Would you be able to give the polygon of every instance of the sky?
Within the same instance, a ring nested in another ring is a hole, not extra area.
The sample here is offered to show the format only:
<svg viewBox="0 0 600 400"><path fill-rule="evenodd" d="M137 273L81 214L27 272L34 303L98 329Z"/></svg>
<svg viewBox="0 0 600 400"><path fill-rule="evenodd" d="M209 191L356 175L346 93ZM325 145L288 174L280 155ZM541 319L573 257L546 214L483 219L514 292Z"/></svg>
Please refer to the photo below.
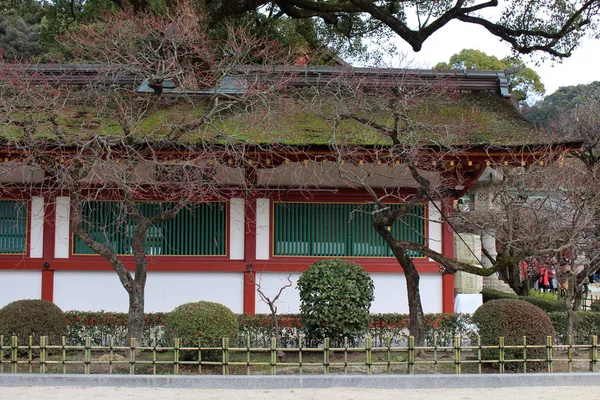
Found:
<svg viewBox="0 0 600 400"><path fill-rule="evenodd" d="M421 51L417 53L413 52L411 46L399 40L395 43L406 59L402 63L417 68L430 68L441 61L448 62L451 56L466 48L480 50L487 54L502 58L511 54L510 47L481 27L459 22L453 21L426 40ZM581 45L574 52L572 56L561 63L553 62L549 59L542 61L540 56L522 57L526 64L537 72L546 88L546 95L551 94L560 87L581 84L586 84L600 79L600 39L585 38ZM537 60L540 65L534 65Z"/></svg>

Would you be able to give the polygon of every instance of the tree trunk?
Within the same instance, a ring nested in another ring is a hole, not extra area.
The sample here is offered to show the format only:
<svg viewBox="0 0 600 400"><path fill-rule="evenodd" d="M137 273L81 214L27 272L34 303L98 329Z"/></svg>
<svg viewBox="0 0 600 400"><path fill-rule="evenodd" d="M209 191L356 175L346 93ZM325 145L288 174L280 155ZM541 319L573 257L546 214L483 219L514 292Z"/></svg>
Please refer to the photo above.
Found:
<svg viewBox="0 0 600 400"><path fill-rule="evenodd" d="M407 250L403 249L398 249L397 254L397 258L400 262L405 274L409 311L409 329L410 335L414 337L415 346L424 346L424 315L421 302L419 285L420 277Z"/></svg>
<svg viewBox="0 0 600 400"><path fill-rule="evenodd" d="M136 278L133 285L132 290L129 294L129 307L128 330L128 338L132 338L136 339L136 346L141 346L142 342L145 316L144 315L145 291L145 285L140 285Z"/></svg>
<svg viewBox="0 0 600 400"><path fill-rule="evenodd" d="M407 250L400 245L396 239L394 239L387 227L391 225L384 215L373 219L372 224L380 236L384 239L402 268L405 274L409 312L409 334L414 337L415 346L424 346L424 315L421 302L419 285L420 277L418 272Z"/></svg>

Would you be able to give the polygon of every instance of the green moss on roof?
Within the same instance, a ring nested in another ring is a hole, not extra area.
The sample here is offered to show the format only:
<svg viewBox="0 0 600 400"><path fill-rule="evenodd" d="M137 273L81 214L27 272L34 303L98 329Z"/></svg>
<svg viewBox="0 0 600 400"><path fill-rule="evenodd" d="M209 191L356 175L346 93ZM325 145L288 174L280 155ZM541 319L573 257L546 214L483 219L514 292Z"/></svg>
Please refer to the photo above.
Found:
<svg viewBox="0 0 600 400"><path fill-rule="evenodd" d="M207 140L217 143L228 141L256 144L324 145L336 142L361 145L391 144L391 140L370 127L356 121L347 119L341 121L334 136L332 121L317 115L306 109L286 110L285 106L273 107L273 113L262 116L257 113L228 112L211 120L208 124L198 124L205 111L204 106L179 103L148 111L131 126L134 138L149 140L159 140L176 132L175 138L181 142ZM514 103L493 92L463 92L441 101L425 101L411 106L410 117L414 122L411 133L403 138L408 142L419 141L423 144L519 144L530 142L533 128L520 114ZM18 140L31 120L39 121L34 132L39 137L83 137L94 134L113 136L124 135L123 130L115 114L90 107L69 106L61 109L51 118L52 112L11 112L4 120L8 122L2 125L0 135L7 139ZM375 116L366 114L361 115L383 125L391 126L391 115L380 112ZM333 112L324 112L325 117L333 117ZM177 129L185 126L188 130ZM442 143L446 140L452 143Z"/></svg>

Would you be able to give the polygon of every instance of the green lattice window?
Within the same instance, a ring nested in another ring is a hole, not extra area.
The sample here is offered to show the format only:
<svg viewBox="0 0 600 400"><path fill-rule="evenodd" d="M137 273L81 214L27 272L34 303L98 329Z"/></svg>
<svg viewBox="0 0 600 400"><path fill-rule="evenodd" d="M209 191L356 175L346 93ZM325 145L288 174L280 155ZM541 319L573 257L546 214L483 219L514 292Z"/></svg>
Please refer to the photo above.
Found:
<svg viewBox="0 0 600 400"><path fill-rule="evenodd" d="M274 207L274 256L281 256L385 257L393 256L391 251L382 239L371 225L372 216L362 211L370 211L374 209L374 205L329 203L291 203L275 202ZM419 243L424 243L425 238L424 205L414 207L410 214L397 221L391 228L394 237ZM409 252L412 257L418 257L422 254ZM394 208L399 205L389 205Z"/></svg>
<svg viewBox="0 0 600 400"><path fill-rule="evenodd" d="M27 201L22 201L2 200L0 203L0 253L5 254L26 254L27 219Z"/></svg>
<svg viewBox="0 0 600 400"><path fill-rule="evenodd" d="M226 202L209 202L192 204L179 212L175 218L169 221L151 226L146 235L146 255L226 255ZM84 213L85 225L87 231L94 239L111 247L119 254L126 255L132 254L131 241L135 226L131 217L125 214L119 204L114 202L90 202L85 205ZM148 217L156 216L174 205L170 203L151 202L140 204L142 213ZM74 254L94 254L96 253L84 244L75 235L74 240Z"/></svg>

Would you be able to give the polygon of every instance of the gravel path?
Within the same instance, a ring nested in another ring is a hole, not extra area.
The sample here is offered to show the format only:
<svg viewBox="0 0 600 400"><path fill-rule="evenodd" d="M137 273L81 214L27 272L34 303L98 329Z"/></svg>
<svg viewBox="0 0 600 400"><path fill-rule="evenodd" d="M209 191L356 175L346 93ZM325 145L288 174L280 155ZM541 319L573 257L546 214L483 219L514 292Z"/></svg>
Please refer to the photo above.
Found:
<svg viewBox="0 0 600 400"><path fill-rule="evenodd" d="M0 387L0 399L13 400L88 400L92 399L145 400L175 400L188 399L219 400L224 399L247 400L253 399L268 400L322 399L331 400L371 400L391 399L414 400L434 400L438 399L449 400L527 400L569 398L600 399L600 381L597 386L572 386L500 388L429 389L404 389L400 390L343 388L323 389L246 390L215 390L164 388L130 388L108 387Z"/></svg>

